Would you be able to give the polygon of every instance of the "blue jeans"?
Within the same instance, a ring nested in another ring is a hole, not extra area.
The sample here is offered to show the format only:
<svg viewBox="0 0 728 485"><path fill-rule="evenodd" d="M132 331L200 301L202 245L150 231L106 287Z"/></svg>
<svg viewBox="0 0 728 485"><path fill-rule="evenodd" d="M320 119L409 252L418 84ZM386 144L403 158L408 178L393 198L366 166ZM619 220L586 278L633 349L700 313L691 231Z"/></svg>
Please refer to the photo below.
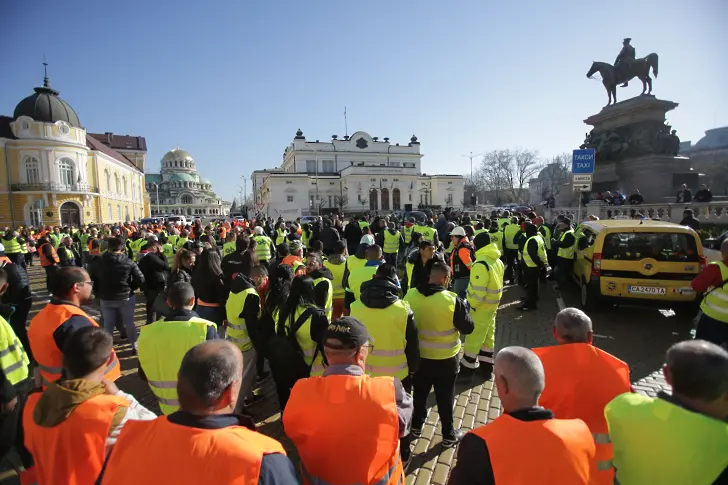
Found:
<svg viewBox="0 0 728 485"><path fill-rule="evenodd" d="M121 316L121 321L126 329L128 339L134 350L137 350L137 331L134 322L134 309L136 301L135 294L128 299L124 300L100 300L100 308L103 320L104 329L112 335L116 325L118 316Z"/></svg>
<svg viewBox="0 0 728 485"><path fill-rule="evenodd" d="M457 294L462 300L466 298L467 289L469 284L470 277L455 278L453 281L453 292Z"/></svg>
<svg viewBox="0 0 728 485"><path fill-rule="evenodd" d="M223 328L222 324L225 318L225 310L221 307L212 307L208 306L196 305L195 311L199 316L201 318L212 322L216 324L219 337L221 338L225 338L225 332Z"/></svg>

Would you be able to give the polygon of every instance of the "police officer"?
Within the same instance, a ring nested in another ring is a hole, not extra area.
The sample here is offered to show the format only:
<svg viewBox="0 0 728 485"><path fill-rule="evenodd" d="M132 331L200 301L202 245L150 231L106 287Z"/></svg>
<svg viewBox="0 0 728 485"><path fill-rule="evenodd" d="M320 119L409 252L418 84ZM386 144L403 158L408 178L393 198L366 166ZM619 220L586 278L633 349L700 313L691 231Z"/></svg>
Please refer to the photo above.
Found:
<svg viewBox="0 0 728 485"><path fill-rule="evenodd" d="M492 375L496 324L496 314L503 292L505 267L500 259L500 252L495 244L491 242L491 235L487 233L482 233L475 237L476 260L472 267L470 282L467 291L467 300L471 309L471 314L474 324L474 331L465 338L464 356L461 363L464 369L471 371L480 368L489 380Z"/></svg>
<svg viewBox="0 0 728 485"><path fill-rule="evenodd" d="M430 390L434 387L442 431L443 447L452 447L461 440L464 434L461 430L454 427L452 411L455 397L455 383L459 368L460 334L467 335L473 332L474 325L469 313L467 304L454 293L447 290L451 272L449 266L441 262L434 262L431 269L429 281L409 290L404 300L416 316L421 361L413 379L414 401L414 410L412 428L412 436L420 437L427 414L427 400Z"/></svg>
<svg viewBox="0 0 728 485"><path fill-rule="evenodd" d="M555 416L562 419L581 419L586 423L593 435L596 447L594 484L611 485L614 481L614 473L612 467L612 453L604 411L605 406L618 395L631 392L629 368L627 364L613 356L593 346L593 333L591 319L581 310L574 308L566 308L557 314L553 328L553 333L558 345L533 349L543 363L546 380L546 386L540 400L542 406L552 410Z"/></svg>
<svg viewBox="0 0 728 485"><path fill-rule="evenodd" d="M217 328L215 323L200 318L192 309L195 303L194 290L190 284L182 282L171 284L167 292L167 303L171 309L166 318L142 327L138 341L139 376L147 382L158 400L161 411L165 414L169 414L180 409L177 394L177 373L183 357L190 348L199 343L217 338Z"/></svg>
<svg viewBox="0 0 728 485"><path fill-rule="evenodd" d="M690 340L675 344L667 352L663 373L668 384L672 385L672 393L659 392L656 399L631 392L620 395L606 406L605 413L614 452L614 465L618 482L622 485L631 485L648 483L703 484L725 483L728 476L728 426L725 421L728 416L728 351L712 343L701 340Z"/></svg>
<svg viewBox="0 0 728 485"><path fill-rule="evenodd" d="M571 273L576 249L575 245L576 241L573 228L571 226L571 221L567 218L565 218L558 223L559 236L559 240L551 240L551 245L558 250L555 259L554 276L558 285L558 289L564 289L567 283Z"/></svg>
<svg viewBox="0 0 728 485"><path fill-rule="evenodd" d="M412 397L405 391L401 382L395 377L371 377L365 374L367 358L374 346L367 328L354 317L344 317L331 323L323 335L323 351L329 364L322 376L298 380L293 388L283 416L286 433L296 446L302 462L301 470L305 483L403 483L407 464L400 461L399 442L396 438L406 435L412 413ZM351 436L366 436L352 453ZM340 422L346 422L347 426L340 426Z"/></svg>

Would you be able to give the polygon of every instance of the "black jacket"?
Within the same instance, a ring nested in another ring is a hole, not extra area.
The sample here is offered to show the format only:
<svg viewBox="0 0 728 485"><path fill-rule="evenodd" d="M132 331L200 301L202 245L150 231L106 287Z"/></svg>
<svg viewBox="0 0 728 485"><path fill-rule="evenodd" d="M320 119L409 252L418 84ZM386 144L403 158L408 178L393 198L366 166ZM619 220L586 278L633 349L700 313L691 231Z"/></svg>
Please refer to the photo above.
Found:
<svg viewBox="0 0 728 485"><path fill-rule="evenodd" d="M317 305L322 309L326 310L326 305L328 294L328 288L331 283L327 284L323 281L315 285L315 300ZM331 282L333 281L334 277L331 271L327 267L322 267L319 269L308 275L315 280L322 277L327 279Z"/></svg>
<svg viewBox="0 0 728 485"><path fill-rule="evenodd" d="M2 296L2 302L10 304L19 303L24 300L32 297L28 275L25 269L19 265L10 263L3 266L7 274L7 279L8 287L6 291Z"/></svg>
<svg viewBox="0 0 728 485"><path fill-rule="evenodd" d="M169 280L169 285L179 282L183 282L191 284L192 275L190 270L185 268L181 268L173 272L172 273Z"/></svg>
<svg viewBox="0 0 728 485"><path fill-rule="evenodd" d="M229 288L233 280L233 276L237 273L241 272L243 266L244 254L236 251L222 258L221 266L223 273L224 282L227 288Z"/></svg>
<svg viewBox="0 0 728 485"><path fill-rule="evenodd" d="M423 264L421 259L419 249L411 253L408 259L409 263L413 264L413 269L411 279L405 286L404 290L405 294L409 288L415 288L429 281L430 271L433 263L428 262L427 264ZM444 257L441 253L436 251L431 261L435 262L439 261L445 263Z"/></svg>
<svg viewBox="0 0 728 485"><path fill-rule="evenodd" d="M100 258L95 258L90 269L92 276L98 283L98 297L102 300L107 300L111 301L128 299L135 290L139 288L144 284L145 280L144 276L135 262L131 261L124 253L116 253L106 252Z"/></svg>
<svg viewBox="0 0 728 485"><path fill-rule="evenodd" d="M456 465L453 469L447 485L496 485L493 469L486 442L475 434L467 433L459 446ZM546 409L537 407L528 409L515 411L507 414L516 419L523 421L534 421L554 418L553 413Z"/></svg>
<svg viewBox="0 0 728 485"><path fill-rule="evenodd" d="M453 325L457 330L466 335L471 334L474 330L474 323L469 313L469 306L467 302L458 297L457 296L453 316ZM427 282L417 287L417 289L423 296L428 297L447 290L443 286L431 284Z"/></svg>
<svg viewBox="0 0 728 485"><path fill-rule="evenodd" d="M695 201L698 202L711 202L712 200L712 192L708 189L701 189L696 192L695 197Z"/></svg>
<svg viewBox="0 0 728 485"><path fill-rule="evenodd" d="M138 265L145 279L144 290L164 290L168 274L170 269L167 260L164 255L159 253L149 252L144 255L139 262Z"/></svg>
<svg viewBox="0 0 728 485"><path fill-rule="evenodd" d="M334 253L335 248L334 247L335 243L339 241L340 237L338 231L332 227L325 227L318 235L318 240L320 240L323 245L324 253L328 255Z"/></svg>
<svg viewBox="0 0 728 485"><path fill-rule="evenodd" d="M361 287L361 301L366 307L377 309L384 309L395 303L400 298L401 290L394 281L388 278L375 277L372 280L364 282ZM414 314L410 312L407 320L405 336L406 340L405 352L410 375L416 371L420 362L419 342L417 329L414 318Z"/></svg>
<svg viewBox="0 0 728 485"><path fill-rule="evenodd" d="M698 219L693 216L687 216L689 217L685 217L681 220L680 225L689 227L696 231L700 230L700 223Z"/></svg>
<svg viewBox="0 0 728 485"><path fill-rule="evenodd" d="M357 220L352 222L348 223L344 229L344 236L347 242L347 246L349 254L354 254L360 241L362 237L362 231Z"/></svg>

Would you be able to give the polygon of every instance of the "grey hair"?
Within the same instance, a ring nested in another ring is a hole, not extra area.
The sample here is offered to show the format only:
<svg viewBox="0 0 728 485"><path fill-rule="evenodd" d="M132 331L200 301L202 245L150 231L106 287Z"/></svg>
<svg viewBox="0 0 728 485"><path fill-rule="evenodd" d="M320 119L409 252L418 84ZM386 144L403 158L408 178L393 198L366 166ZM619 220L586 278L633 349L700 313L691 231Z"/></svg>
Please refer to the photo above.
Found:
<svg viewBox="0 0 728 485"><path fill-rule="evenodd" d="M588 333L593 329L591 319L580 309L571 307L561 310L556 316L554 325L558 336L569 342L576 343L586 343L588 339Z"/></svg>
<svg viewBox="0 0 728 485"><path fill-rule="evenodd" d="M509 388L522 397L528 399L534 399L534 405L545 388L545 375L543 365L538 356L531 350L524 347L514 346L502 348L497 354L495 360L495 364L503 378L509 383Z"/></svg>
<svg viewBox="0 0 728 485"><path fill-rule="evenodd" d="M690 340L676 343L668 349L666 356L666 364L670 374L674 393L703 401L710 402L728 394L728 351L717 345L703 340Z"/></svg>
<svg viewBox="0 0 728 485"><path fill-rule="evenodd" d="M187 410L213 407L219 400L225 391L236 381L240 381L242 377L242 359L240 351L234 344L223 340L211 340L199 344L191 348L185 355L181 364L178 376L178 393L181 408Z"/></svg>

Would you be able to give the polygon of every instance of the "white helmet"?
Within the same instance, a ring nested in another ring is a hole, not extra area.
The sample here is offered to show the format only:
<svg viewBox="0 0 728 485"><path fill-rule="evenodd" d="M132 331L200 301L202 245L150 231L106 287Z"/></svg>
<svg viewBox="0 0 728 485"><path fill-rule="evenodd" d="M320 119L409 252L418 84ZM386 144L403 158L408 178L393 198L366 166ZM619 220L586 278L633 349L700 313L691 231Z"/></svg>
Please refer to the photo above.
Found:
<svg viewBox="0 0 728 485"><path fill-rule="evenodd" d="M462 237L466 236L466 233L464 228L460 226L456 227L455 227L450 234L452 236L458 236Z"/></svg>

